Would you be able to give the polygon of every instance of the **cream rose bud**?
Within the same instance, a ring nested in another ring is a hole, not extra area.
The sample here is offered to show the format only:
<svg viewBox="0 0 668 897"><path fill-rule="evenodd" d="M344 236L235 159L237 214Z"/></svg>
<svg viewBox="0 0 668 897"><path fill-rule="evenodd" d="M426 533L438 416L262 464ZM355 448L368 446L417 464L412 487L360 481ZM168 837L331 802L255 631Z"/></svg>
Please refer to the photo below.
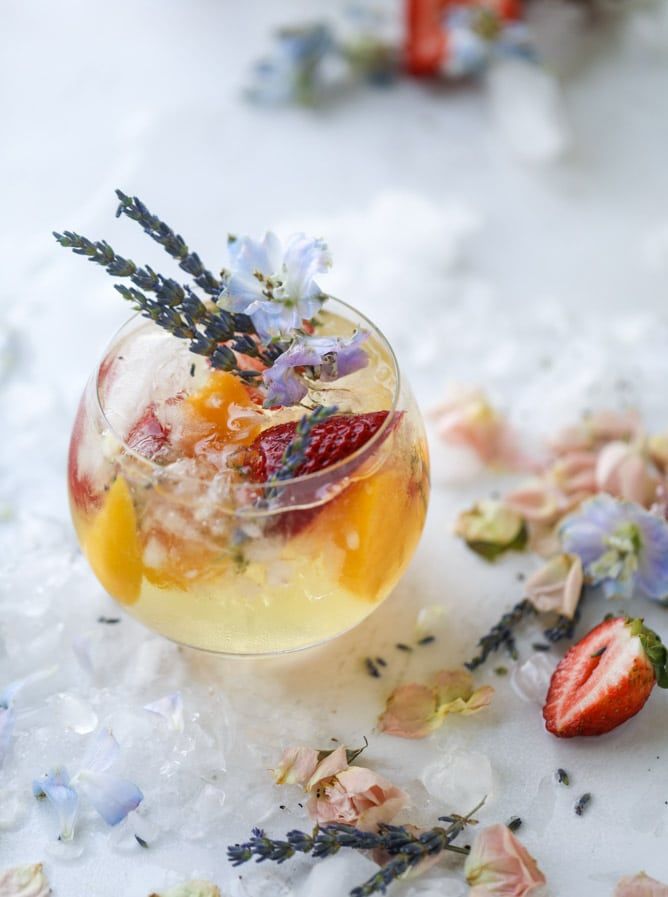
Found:
<svg viewBox="0 0 668 897"><path fill-rule="evenodd" d="M465 873L471 889L468 897L547 897L546 880L535 861L521 843L505 825L499 824L481 830L475 837L465 864Z"/></svg>
<svg viewBox="0 0 668 897"><path fill-rule="evenodd" d="M557 612L572 619L583 590L584 576L581 559L577 555L560 554L550 560L527 579L525 590L526 596L539 612Z"/></svg>

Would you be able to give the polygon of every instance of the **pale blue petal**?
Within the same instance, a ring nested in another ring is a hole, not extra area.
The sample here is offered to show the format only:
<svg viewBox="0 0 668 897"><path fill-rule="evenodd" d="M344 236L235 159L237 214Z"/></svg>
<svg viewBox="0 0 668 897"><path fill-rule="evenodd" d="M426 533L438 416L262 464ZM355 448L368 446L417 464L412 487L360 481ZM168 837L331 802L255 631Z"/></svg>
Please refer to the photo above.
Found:
<svg viewBox="0 0 668 897"><path fill-rule="evenodd" d="M180 691L166 696L144 706L144 710L163 717L172 731L182 732L184 728L183 699Z"/></svg>
<svg viewBox="0 0 668 897"><path fill-rule="evenodd" d="M117 741L114 737L110 729L105 728L100 730L88 747L82 763L82 771L96 773L106 772L118 758L120 751L120 747Z"/></svg>
<svg viewBox="0 0 668 897"><path fill-rule="evenodd" d="M79 800L77 792L70 784L70 777L65 768L57 768L33 782L33 794L38 798L47 798L56 810L58 818L59 840L71 840L73 836L79 808Z"/></svg>
<svg viewBox="0 0 668 897"><path fill-rule="evenodd" d="M326 271L331 265L332 261L331 254L325 241L321 239L311 239L302 234L296 234L290 240L286 250L284 262L286 292L294 300L308 299L321 295L321 291L314 279L315 275Z"/></svg>
<svg viewBox="0 0 668 897"><path fill-rule="evenodd" d="M127 780L105 772L93 772L89 770L82 770L77 777L79 788L108 825L113 826L122 821L128 813L137 808L143 799L143 794L135 784Z"/></svg>
<svg viewBox="0 0 668 897"><path fill-rule="evenodd" d="M233 273L244 274L250 277L256 270L267 276L278 273L281 261L281 243L273 232L267 232L261 242L246 236L239 237L227 243Z"/></svg>

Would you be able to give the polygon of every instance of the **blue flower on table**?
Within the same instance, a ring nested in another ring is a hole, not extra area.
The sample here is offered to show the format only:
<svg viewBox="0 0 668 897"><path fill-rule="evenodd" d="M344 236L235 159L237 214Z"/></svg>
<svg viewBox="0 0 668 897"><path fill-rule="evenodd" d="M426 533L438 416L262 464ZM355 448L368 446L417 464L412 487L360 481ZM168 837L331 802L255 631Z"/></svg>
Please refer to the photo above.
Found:
<svg viewBox="0 0 668 897"><path fill-rule="evenodd" d="M335 85L329 75L325 63L336 57L338 52L332 31L326 24L316 23L300 27L282 28L276 33L272 55L259 61L254 68L254 80L247 92L251 99L270 104L298 103L313 104L327 88Z"/></svg>
<svg viewBox="0 0 668 897"><path fill-rule="evenodd" d="M632 502L618 500L607 494L600 494L585 502L578 511L565 519L560 528L561 543L564 550L581 558L587 579L593 585L600 585L607 597L629 598L639 596L662 602L668 601L668 524L665 519Z"/></svg>
<svg viewBox="0 0 668 897"><path fill-rule="evenodd" d="M365 331L358 331L349 338L333 337L300 337L294 340L290 347L263 374L264 383L267 388L267 395L264 403L267 408L280 405L287 406L297 404L308 394L308 387L305 377L326 382L331 382L364 368L368 363L368 356L361 344L369 337Z"/></svg>
<svg viewBox="0 0 668 897"><path fill-rule="evenodd" d="M326 243L321 239L309 238L302 234L293 235L285 247L274 233L268 232L260 242L249 237L231 238L229 244L231 266L218 299L218 304L230 311L250 316L260 338L265 341L291 336L307 320L311 320L319 311L326 297L314 279L317 274L325 272L331 265L331 255Z"/></svg>
<svg viewBox="0 0 668 897"><path fill-rule="evenodd" d="M47 799L54 807L58 817L59 839L64 841L73 839L80 804L80 798L84 796L108 825L114 826L121 822L131 811L136 809L143 799L143 794L135 784L110 772L120 753L120 746L109 729L103 729L95 737L84 757L81 767L72 777L64 767L57 767L33 782L33 793L37 799Z"/></svg>

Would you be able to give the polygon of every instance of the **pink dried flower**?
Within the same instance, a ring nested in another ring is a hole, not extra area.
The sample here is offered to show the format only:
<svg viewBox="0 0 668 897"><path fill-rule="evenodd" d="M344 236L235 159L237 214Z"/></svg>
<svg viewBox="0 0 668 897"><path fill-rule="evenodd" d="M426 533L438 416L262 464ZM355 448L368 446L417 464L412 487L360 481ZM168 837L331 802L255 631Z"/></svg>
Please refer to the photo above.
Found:
<svg viewBox="0 0 668 897"><path fill-rule="evenodd" d="M618 882L614 892L613 897L668 897L668 885L663 884L642 872L632 877L625 877Z"/></svg>
<svg viewBox="0 0 668 897"><path fill-rule="evenodd" d="M407 803L406 793L371 770L354 766L345 768L331 775L309 784L311 795L307 807L312 817L317 824L339 823L354 825L363 830L370 831L375 830L382 823L389 823Z"/></svg>
<svg viewBox="0 0 668 897"><path fill-rule="evenodd" d="M614 440L603 447L598 457L596 467L596 484L599 491L607 492L616 497L635 502L649 508L656 497L659 480L653 471L641 446Z"/></svg>
<svg viewBox="0 0 668 897"><path fill-rule="evenodd" d="M432 411L431 415L436 421L437 432L447 442L470 449L484 464L510 469L526 468L527 462L519 450L515 434L502 416L493 407L482 390L475 387L454 387L445 401Z"/></svg>
<svg viewBox="0 0 668 897"><path fill-rule="evenodd" d="M505 825L499 824L481 830L475 837L465 864L465 871L468 883L472 886L468 897L544 897L546 880L535 861L521 843Z"/></svg>
<svg viewBox="0 0 668 897"><path fill-rule="evenodd" d="M560 554L550 560L527 579L525 588L526 596L539 612L557 612L572 619L581 596L584 580L582 563L578 555Z"/></svg>
<svg viewBox="0 0 668 897"><path fill-rule="evenodd" d="M637 411L629 410L621 412L609 410L603 410L584 418L579 424L565 428L551 441L551 447L555 454L559 455L579 450L598 450L606 443L614 440L631 441L635 440L642 436L643 430L641 420Z"/></svg>
<svg viewBox="0 0 668 897"><path fill-rule="evenodd" d="M379 719L378 728L391 735L407 738L423 738L441 726L449 713L472 715L487 707L491 701L494 690L491 686L484 686L476 690L471 674L466 670L444 670L435 674L430 685L412 683L397 687L388 698L385 710Z"/></svg>
<svg viewBox="0 0 668 897"><path fill-rule="evenodd" d="M273 771L276 784L296 784L304 786L312 776L318 764L319 752L311 748L300 746L286 748L278 765Z"/></svg>

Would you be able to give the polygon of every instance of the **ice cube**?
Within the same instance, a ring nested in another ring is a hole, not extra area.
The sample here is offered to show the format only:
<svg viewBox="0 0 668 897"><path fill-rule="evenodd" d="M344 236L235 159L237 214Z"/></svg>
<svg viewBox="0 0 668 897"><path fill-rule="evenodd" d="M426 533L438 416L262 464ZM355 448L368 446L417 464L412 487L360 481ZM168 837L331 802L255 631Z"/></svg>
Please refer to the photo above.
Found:
<svg viewBox="0 0 668 897"><path fill-rule="evenodd" d="M557 664L556 659L545 652L532 654L524 663L515 665L511 674L511 684L514 690L522 700L543 706L551 678Z"/></svg>
<svg viewBox="0 0 668 897"><path fill-rule="evenodd" d="M441 803L445 811L466 814L484 799L490 800L493 790L493 773L489 758L482 753L460 749L455 749L443 754L440 758L426 767L420 777L424 786L431 796Z"/></svg>
<svg viewBox="0 0 668 897"><path fill-rule="evenodd" d="M564 154L570 143L569 131L562 106L562 100L559 84L552 75L535 63L518 59L511 58L498 61L490 67L487 79L492 118L498 131L518 157L530 162L549 162L557 159Z"/></svg>
<svg viewBox="0 0 668 897"><path fill-rule="evenodd" d="M297 890L296 897L338 897L349 892L355 887L361 885L378 870L378 866L370 860L355 851L345 850L345 851L317 863Z"/></svg>

